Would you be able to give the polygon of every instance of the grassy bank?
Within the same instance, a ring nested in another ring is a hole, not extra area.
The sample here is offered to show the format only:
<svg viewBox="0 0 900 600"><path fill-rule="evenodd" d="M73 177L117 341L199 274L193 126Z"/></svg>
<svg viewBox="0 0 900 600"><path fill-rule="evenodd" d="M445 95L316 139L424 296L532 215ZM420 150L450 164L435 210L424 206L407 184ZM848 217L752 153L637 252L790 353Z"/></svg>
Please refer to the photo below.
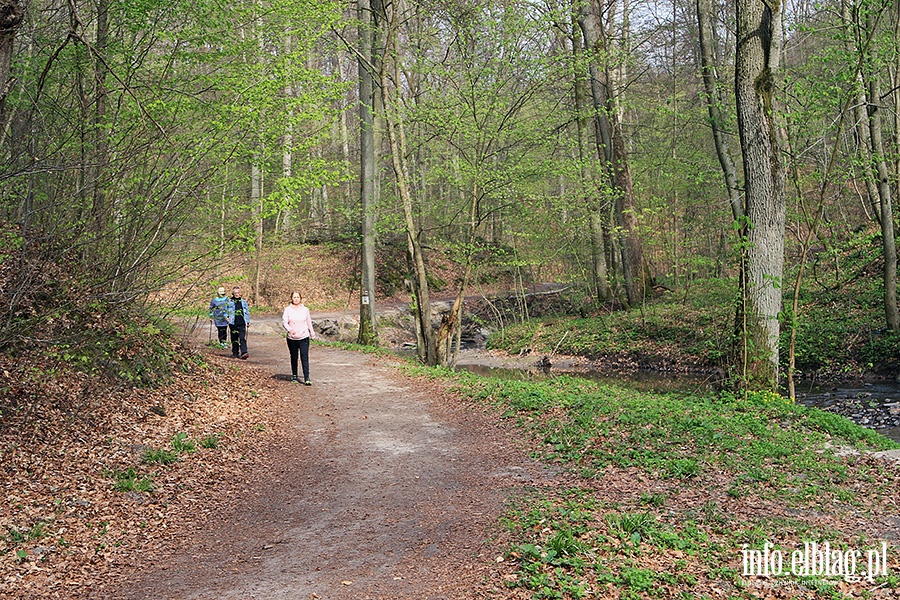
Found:
<svg viewBox="0 0 900 600"><path fill-rule="evenodd" d="M505 521L507 532L503 597L545 598L616 597L628 598L895 597L900 583L897 547L887 544L887 574L857 581L791 571L790 555L808 542L865 554L881 548L881 541L896 539L896 524L883 518L897 513L896 489L900 481L898 465L872 456L869 452L896 448L898 444L834 415L788 403L776 395L754 394L747 401L727 395L707 396L645 394L575 378L562 377L537 383L482 378L466 373L439 372L461 393L479 404L488 404L528 431L535 443L535 455L565 471L557 487L534 489L530 496L514 499ZM764 549L767 543L787 556L783 576L767 578L744 574L744 552ZM863 558L855 574L866 569Z"/></svg>
<svg viewBox="0 0 900 600"><path fill-rule="evenodd" d="M488 342L488 348L501 349L516 354L523 352L568 354L633 367L667 366L677 368L711 368L723 363L728 348L734 311L732 290L720 281L709 281L680 293L666 292L631 310L611 312L598 312L588 317L560 317L533 319L509 326L492 334Z"/></svg>
<svg viewBox="0 0 900 600"><path fill-rule="evenodd" d="M694 283L678 291L663 291L633 309L611 312L596 311L588 317L560 316L533 319L506 327L493 333L488 342L488 347L513 353L530 352L544 354L554 353L586 357L615 367L705 371L724 369L729 361L737 292L732 284L723 280L709 280ZM870 375L893 377L900 373L900 335L887 331L884 324L882 287L876 277L860 277L846 284L804 291L797 321L796 366L800 375L824 379L860 377ZM782 316L781 360L786 370L789 352L790 319ZM785 298L785 306L790 306L790 299Z"/></svg>

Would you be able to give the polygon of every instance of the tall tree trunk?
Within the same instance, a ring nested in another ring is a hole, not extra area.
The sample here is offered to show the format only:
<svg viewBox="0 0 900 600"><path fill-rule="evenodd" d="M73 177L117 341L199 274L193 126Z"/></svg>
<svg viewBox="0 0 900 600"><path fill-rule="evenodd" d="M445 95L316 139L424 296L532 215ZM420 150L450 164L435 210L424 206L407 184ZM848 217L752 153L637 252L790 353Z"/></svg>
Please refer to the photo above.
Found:
<svg viewBox="0 0 900 600"><path fill-rule="evenodd" d="M737 0L737 40L735 86L738 123L746 184L745 214L747 221L742 231L744 240L741 265L741 301L737 321L740 343L742 385L759 389L776 389L778 384L780 327L778 317L782 303L782 283L784 252L785 210L784 173L781 162L776 116L776 80L779 70L781 38L781 4L770 5L761 0Z"/></svg>
<svg viewBox="0 0 900 600"><path fill-rule="evenodd" d="M106 124L107 98L106 80L107 76L106 53L109 43L109 0L98 0L97 15L96 37L94 51L95 79L94 83L95 89L92 139L93 143L93 165L91 169L91 182L93 227L96 234L101 237L107 228L111 213L104 185L108 163L108 154L109 144Z"/></svg>
<svg viewBox="0 0 900 600"><path fill-rule="evenodd" d="M884 304L887 328L893 332L900 331L900 315L897 304L897 259L890 178L882 134L882 122L880 111L881 94L879 73L869 73L867 85L867 103L870 147L873 163L872 167L877 175L876 185L879 199L879 211L878 215L882 233L882 241L884 260L883 280L884 284Z"/></svg>
<svg viewBox="0 0 900 600"><path fill-rule="evenodd" d="M592 177L588 164L589 130L587 95L587 72L583 70L584 51L583 36L573 12L572 37L575 70L574 77L574 99L578 140L578 153L580 168L580 181L581 193L590 216L589 221L591 248L591 271L594 294L599 303L605 302L611 298L607 276L606 250L603 237L602 216L602 200L597 198L596 187L591 183Z"/></svg>
<svg viewBox="0 0 900 600"><path fill-rule="evenodd" d="M351 160L350 141L350 129L348 123L348 115L352 114L349 110L340 110L339 131L339 138L341 142L341 155L342 159L346 164L350 164ZM355 199L353 187L353 183L348 177L341 184L342 193L341 194L344 206L350 206ZM340 70L342 74L342 80L346 80L353 76L343 74L344 64L352 64L351 60L346 60L343 52L342 56L339 60ZM359 56L357 62L359 62Z"/></svg>
<svg viewBox="0 0 900 600"><path fill-rule="evenodd" d="M251 181L250 200L255 228L255 247L256 253L254 271L253 300L254 304L260 304L260 291L263 239L263 176L262 171L258 164L259 158L257 155L252 162L251 167Z"/></svg>
<svg viewBox="0 0 900 600"><path fill-rule="evenodd" d="M895 1L893 4L892 18L893 42L892 50L894 61L890 69L891 75L891 96L893 101L894 141L895 146L894 161L893 181L900 182L900 150L900 130L900 2Z"/></svg>
<svg viewBox="0 0 900 600"><path fill-rule="evenodd" d="M359 42L358 72L359 76L360 144L360 187L361 225L361 276L360 323L357 340L359 344L368 345L377 344L378 339L376 325L375 294L375 208L377 153L375 142L375 78L373 70L377 68L377 16L381 11L376 9L369 0L358 0Z"/></svg>
<svg viewBox="0 0 900 600"><path fill-rule="evenodd" d="M891 76L890 86L893 105L893 129L895 133L894 143L897 150L900 150L900 2L895 2L893 17L894 46L893 50L894 62L890 70ZM900 151L895 151L893 167L892 180L896 182L900 182Z"/></svg>
<svg viewBox="0 0 900 600"><path fill-rule="evenodd" d="M638 233L637 205L633 187L633 182L621 122L616 118L613 124L613 169L615 185L620 194L617 206L621 207L618 216L624 235L623 271L626 285L626 293L630 305L634 306L643 300L649 288L649 281L643 256L643 249Z"/></svg>
<svg viewBox="0 0 900 600"><path fill-rule="evenodd" d="M854 97L853 109L858 157L865 166L864 179L869 200L882 232L884 307L887 328L892 331L900 331L900 315L897 304L897 256L892 205L891 175L883 139L883 124L880 111L881 95L881 73L871 65L872 59L871 47L882 11L866 13L863 31L865 37L859 41L860 46L854 47L851 40L857 39L855 29L862 25L854 20L852 6L845 0L841 4L841 16L845 34L845 48L849 54L858 54L861 66L855 78L860 90Z"/></svg>
<svg viewBox="0 0 900 600"><path fill-rule="evenodd" d="M218 277L222 262L224 258L225 244L225 234L227 210L227 206L226 189L228 189L228 162L224 166L224 183L221 188L220 211L220 225L218 251L217 254L218 260L216 266L216 276Z"/></svg>
<svg viewBox="0 0 900 600"><path fill-rule="evenodd" d="M435 336L431 321L431 310L426 264L419 239L420 232L415 220L414 205L410 184L409 172L405 160L407 146L400 103L401 83L397 38L399 34L399 13L394 5L391 17L384 20L386 41L385 46L389 51L380 70L380 82L393 169L405 221L408 253L411 264L413 293L415 302L414 308L417 325L417 354L424 363L430 366L438 365ZM392 61L390 74L387 68L388 60Z"/></svg>
<svg viewBox="0 0 900 600"><path fill-rule="evenodd" d="M586 47L593 55L590 66L592 95L595 109L598 116L599 144L598 153L602 161L606 164L610 187L613 191L616 221L623 233L622 269L628 302L633 305L643 298L647 290L647 280L644 267L642 246L637 233L637 208L618 103L607 57L610 50L598 0L591 0L580 6L578 16Z"/></svg>
<svg viewBox="0 0 900 600"><path fill-rule="evenodd" d="M290 189L289 181L293 174L294 118L294 112L292 108L288 110L288 120L282 140L282 175L285 185L282 189ZM288 203L287 208L282 211L283 215L279 214L280 218L276 218L274 233L277 239L279 222L281 222L282 228L281 237L286 240L290 238L292 217L294 212L290 207L292 203ZM293 36L288 32L285 36L285 53L289 55L293 50ZM287 98L295 96L294 85L286 85L283 92Z"/></svg>
<svg viewBox="0 0 900 600"><path fill-rule="evenodd" d="M697 7L702 74L707 106L716 153L722 170L733 218L736 222L743 214L743 207L735 164L728 146L724 126L725 121L720 108L722 100L718 85L716 36L712 24L712 11L711 0L697 0Z"/></svg>
<svg viewBox="0 0 900 600"><path fill-rule="evenodd" d="M293 174L293 124L289 123L286 128L283 138L282 151L282 177L285 183L288 183ZM294 212L288 204L281 219L282 229L281 237L286 240L292 237L291 234L292 217ZM276 231L278 226L278 220L276 220Z"/></svg>

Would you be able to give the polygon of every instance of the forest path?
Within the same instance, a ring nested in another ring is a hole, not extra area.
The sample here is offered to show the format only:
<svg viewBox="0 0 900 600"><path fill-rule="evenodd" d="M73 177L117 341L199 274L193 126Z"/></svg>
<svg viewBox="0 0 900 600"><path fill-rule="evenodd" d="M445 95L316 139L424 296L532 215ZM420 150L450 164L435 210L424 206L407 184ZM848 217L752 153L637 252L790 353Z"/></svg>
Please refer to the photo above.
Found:
<svg viewBox="0 0 900 600"><path fill-rule="evenodd" d="M510 495L551 480L554 476L529 458L520 433L499 421L496 416L441 392L429 383L408 378L374 356L313 345L310 354L312 387L292 384L286 345L281 336L252 334L249 338L250 359L235 364L254 366L272 375L278 394L284 394L282 422L286 431L255 473L247 473L246 496L222 512L198 505L194 531L172 531L160 561L144 568L141 577L120 584L115 597L163 599L265 598L269 599L476 598L495 575L497 522Z"/></svg>

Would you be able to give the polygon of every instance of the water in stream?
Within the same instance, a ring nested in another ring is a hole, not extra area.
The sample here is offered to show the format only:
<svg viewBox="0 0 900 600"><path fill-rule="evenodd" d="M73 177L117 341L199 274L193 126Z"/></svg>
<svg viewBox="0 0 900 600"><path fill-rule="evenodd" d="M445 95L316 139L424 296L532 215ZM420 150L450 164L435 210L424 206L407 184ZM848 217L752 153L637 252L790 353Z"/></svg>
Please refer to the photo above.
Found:
<svg viewBox="0 0 900 600"><path fill-rule="evenodd" d="M842 415L865 427L871 428L900 443L900 384L892 381L881 382L849 382L831 386L805 387L801 384L797 386L797 400L807 406L815 407Z"/></svg>
<svg viewBox="0 0 900 600"><path fill-rule="evenodd" d="M900 443L900 384L893 382L878 382L874 383L858 382L825 387L811 387L797 384L797 400L802 404L842 415L865 427L873 429ZM640 371L619 372L543 370L532 366L489 366L475 360L471 362L461 361L457 368L485 376L507 379L536 381L564 374L621 385L643 392L667 392L672 391L703 392L716 390L716 380L710 375Z"/></svg>

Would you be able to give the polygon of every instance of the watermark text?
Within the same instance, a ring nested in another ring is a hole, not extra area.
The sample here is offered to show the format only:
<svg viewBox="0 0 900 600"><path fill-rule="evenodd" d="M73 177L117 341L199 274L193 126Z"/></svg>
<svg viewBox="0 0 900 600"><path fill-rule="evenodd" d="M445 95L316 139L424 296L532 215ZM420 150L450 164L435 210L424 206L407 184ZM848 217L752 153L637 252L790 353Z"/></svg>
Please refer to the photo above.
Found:
<svg viewBox="0 0 900 600"><path fill-rule="evenodd" d="M747 543L742 545L742 568L744 577L776 577L788 575L805 577L840 578L849 583L863 581L873 582L876 578L888 575L887 554L887 542L882 542L880 548L860 549L848 549L832 548L830 543L805 542L803 547L795 549L789 554L766 541L761 549L751 549Z"/></svg>

